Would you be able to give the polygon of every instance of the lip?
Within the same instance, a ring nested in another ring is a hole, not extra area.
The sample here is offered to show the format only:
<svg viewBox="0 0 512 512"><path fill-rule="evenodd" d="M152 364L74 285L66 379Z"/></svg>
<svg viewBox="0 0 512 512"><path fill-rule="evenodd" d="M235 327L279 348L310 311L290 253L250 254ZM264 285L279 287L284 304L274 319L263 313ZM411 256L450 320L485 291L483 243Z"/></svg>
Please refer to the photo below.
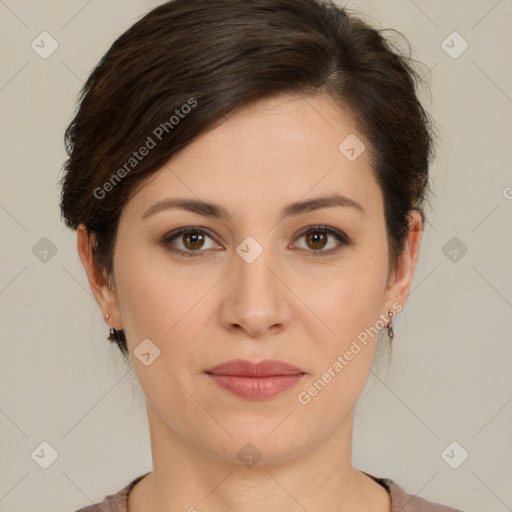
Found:
<svg viewBox="0 0 512 512"><path fill-rule="evenodd" d="M282 361L274 360L265 360L258 363L240 359L236 359L214 367L204 372L220 387L240 397L256 400L270 398L277 395L294 386L307 374L301 369Z"/></svg>
<svg viewBox="0 0 512 512"><path fill-rule="evenodd" d="M236 376L255 377L264 377L301 374L305 372L299 368L282 361L269 359L258 362L253 362L241 359L238 359L225 362L210 369L205 372L211 374Z"/></svg>

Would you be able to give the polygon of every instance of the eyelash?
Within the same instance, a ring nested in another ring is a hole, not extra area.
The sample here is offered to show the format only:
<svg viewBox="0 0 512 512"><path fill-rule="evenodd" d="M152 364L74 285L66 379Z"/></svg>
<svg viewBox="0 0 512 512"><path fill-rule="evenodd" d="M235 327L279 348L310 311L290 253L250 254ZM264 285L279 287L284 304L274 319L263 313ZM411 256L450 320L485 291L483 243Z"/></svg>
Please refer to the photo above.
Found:
<svg viewBox="0 0 512 512"><path fill-rule="evenodd" d="M337 253L345 246L351 245L351 241L345 233L325 226L316 226L308 229L300 235L297 239L299 239L312 232L319 232L333 236L341 245L333 249L325 250L301 250L308 252L314 257L325 257L333 255ZM207 236L213 239L207 232L200 228L188 227L166 234L159 242L167 249L177 254L189 257L203 257L205 251L200 250L196 251L184 251L180 249L170 248L171 242L180 237L181 235L189 233L199 233Z"/></svg>

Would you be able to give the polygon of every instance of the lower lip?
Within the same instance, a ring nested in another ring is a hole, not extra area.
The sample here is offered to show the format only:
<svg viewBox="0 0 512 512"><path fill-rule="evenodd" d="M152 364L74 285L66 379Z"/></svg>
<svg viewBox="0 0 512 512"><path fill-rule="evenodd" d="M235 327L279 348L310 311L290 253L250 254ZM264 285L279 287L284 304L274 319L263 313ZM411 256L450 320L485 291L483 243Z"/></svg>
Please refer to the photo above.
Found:
<svg viewBox="0 0 512 512"><path fill-rule="evenodd" d="M256 400L270 398L275 396L295 386L305 374L284 375L263 377L254 377L236 376L213 374L208 374L218 386L240 397Z"/></svg>

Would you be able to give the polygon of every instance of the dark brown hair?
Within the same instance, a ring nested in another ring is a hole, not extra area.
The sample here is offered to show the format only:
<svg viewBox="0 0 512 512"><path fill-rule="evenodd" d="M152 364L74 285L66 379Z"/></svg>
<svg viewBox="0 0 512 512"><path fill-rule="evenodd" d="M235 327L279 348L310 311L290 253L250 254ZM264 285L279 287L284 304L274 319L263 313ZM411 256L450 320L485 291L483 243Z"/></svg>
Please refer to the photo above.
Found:
<svg viewBox="0 0 512 512"><path fill-rule="evenodd" d="M433 151L432 121L417 96L418 85L422 83L409 55L404 55L378 30L329 0L172 0L150 11L119 37L94 69L80 92L78 111L64 134L68 157L62 180L61 212L66 225L74 229L82 222L97 240L94 249L96 263L110 276L113 271L113 254L120 214L137 184L148 177L199 135L213 128L228 115L256 100L285 92L305 96L327 94L352 117L368 142L373 171L384 197L390 268L397 264L409 231L408 212L415 209L426 219L421 208L428 184L428 170ZM125 334L121 329L119 339L114 338L126 359L128 355ZM134 152L145 146L151 148L143 158L135 158Z"/></svg>

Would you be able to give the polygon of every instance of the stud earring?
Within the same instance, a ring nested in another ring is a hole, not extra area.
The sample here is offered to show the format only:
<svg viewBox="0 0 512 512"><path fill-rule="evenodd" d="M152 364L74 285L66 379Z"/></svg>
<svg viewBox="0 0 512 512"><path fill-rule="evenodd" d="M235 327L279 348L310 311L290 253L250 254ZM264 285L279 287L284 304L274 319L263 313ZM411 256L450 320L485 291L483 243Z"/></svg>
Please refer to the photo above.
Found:
<svg viewBox="0 0 512 512"><path fill-rule="evenodd" d="M105 319L109 319L110 315L110 313L108 313L105 317Z"/></svg>
<svg viewBox="0 0 512 512"><path fill-rule="evenodd" d="M388 334L390 341L392 341L394 337L394 333L393 329L392 318L394 315L393 311L390 311L389 309L388 314L389 318L389 322L387 326Z"/></svg>

